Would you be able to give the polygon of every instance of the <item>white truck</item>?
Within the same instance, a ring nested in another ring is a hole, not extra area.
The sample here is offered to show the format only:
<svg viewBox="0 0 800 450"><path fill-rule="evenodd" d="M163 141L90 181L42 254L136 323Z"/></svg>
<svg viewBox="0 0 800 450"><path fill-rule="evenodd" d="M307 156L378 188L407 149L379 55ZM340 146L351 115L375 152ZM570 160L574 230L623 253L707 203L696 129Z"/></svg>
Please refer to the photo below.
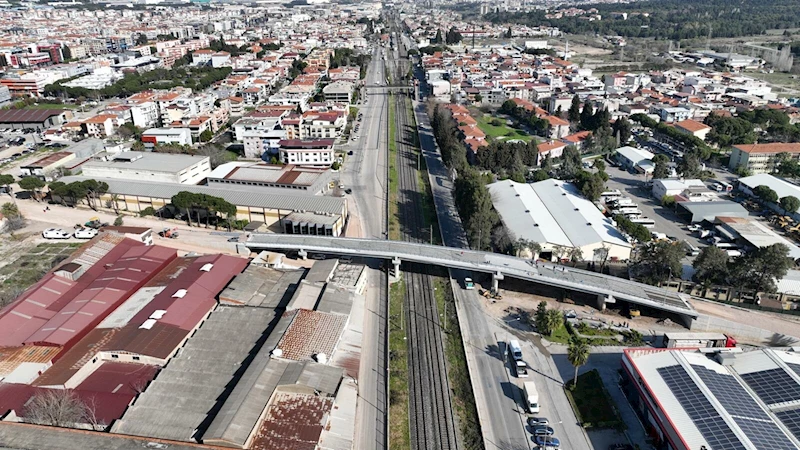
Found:
<svg viewBox="0 0 800 450"><path fill-rule="evenodd" d="M529 413L538 413L540 409L539 406L539 398L537 389L535 383L532 381L525 381L523 385L524 396L526 404L526 407Z"/></svg>

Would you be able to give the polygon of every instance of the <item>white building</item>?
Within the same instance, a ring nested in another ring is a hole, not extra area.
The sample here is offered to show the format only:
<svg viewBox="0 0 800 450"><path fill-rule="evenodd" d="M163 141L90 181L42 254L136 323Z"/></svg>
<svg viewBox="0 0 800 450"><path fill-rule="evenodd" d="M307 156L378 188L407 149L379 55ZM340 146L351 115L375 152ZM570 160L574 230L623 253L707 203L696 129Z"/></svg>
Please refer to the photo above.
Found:
<svg viewBox="0 0 800 450"><path fill-rule="evenodd" d="M155 102L149 101L145 101L130 105L131 122L136 126L143 129L151 128L158 125L159 117L158 108Z"/></svg>
<svg viewBox="0 0 800 450"><path fill-rule="evenodd" d="M330 166L334 161L334 139L328 139L304 140L296 139L288 139L279 141L280 149L280 160L285 164L311 165L320 166Z"/></svg>
<svg viewBox="0 0 800 450"><path fill-rule="evenodd" d="M688 189L693 188L706 188L705 184L702 180L696 179L654 179L652 183L652 194L654 198L659 199L663 198L665 196L678 196Z"/></svg>
<svg viewBox="0 0 800 450"><path fill-rule="evenodd" d="M63 84L64 86L71 87L80 87L92 90L97 90L109 86L119 80L124 76L120 73L115 71L109 67L100 67L92 73L75 79Z"/></svg>
<svg viewBox="0 0 800 450"><path fill-rule="evenodd" d="M155 145L166 144L191 145L192 141L191 130L188 128L154 128L145 131L142 135L142 141L146 148L152 149Z"/></svg>
<svg viewBox="0 0 800 450"><path fill-rule="evenodd" d="M642 173L652 173L654 166L652 160L654 154L646 150L627 146L623 146L615 151L615 155L618 162L627 169L636 171Z"/></svg>
<svg viewBox="0 0 800 450"><path fill-rule="evenodd" d="M596 260L596 251L603 247L609 248L608 257L612 259L625 260L629 259L632 246L616 228L611 221L603 215L593 203L582 196L573 184L551 179L535 183L527 184L505 180L488 185L494 206L498 212L504 225L514 239L524 239L541 244L543 257L557 258L559 248L578 248L582 251L583 259L587 261Z"/></svg>
<svg viewBox="0 0 800 450"><path fill-rule="evenodd" d="M354 83L346 81L337 81L329 84L323 88L323 93L326 101L342 102L348 104L350 103L351 97L355 87Z"/></svg>
<svg viewBox="0 0 800 450"><path fill-rule="evenodd" d="M737 186L738 190L750 196L754 196L753 190L761 185L766 186L775 191L779 199L790 196L800 199L800 186L788 182L781 178L776 177L772 175L762 173L738 179ZM785 214L778 204L769 204L769 207L780 214ZM796 220L800 220L800 213L796 212L786 214L791 216Z"/></svg>
<svg viewBox="0 0 800 450"><path fill-rule="evenodd" d="M91 178L123 179L135 181L188 184L196 184L203 180L211 173L210 158L205 156L129 151L115 154L106 160L93 160L82 164L82 175Z"/></svg>

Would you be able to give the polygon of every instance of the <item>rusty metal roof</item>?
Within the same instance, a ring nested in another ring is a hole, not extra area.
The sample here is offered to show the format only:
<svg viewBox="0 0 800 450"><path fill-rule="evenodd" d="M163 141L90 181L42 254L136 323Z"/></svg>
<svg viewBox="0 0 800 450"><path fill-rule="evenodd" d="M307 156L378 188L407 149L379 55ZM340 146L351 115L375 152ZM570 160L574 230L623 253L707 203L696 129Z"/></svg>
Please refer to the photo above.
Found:
<svg viewBox="0 0 800 450"><path fill-rule="evenodd" d="M266 417L257 434L251 447L252 450L314 450L317 446L321 432L326 424L326 417L332 408L333 402L332 398L319 397L313 394L277 393L267 411Z"/></svg>

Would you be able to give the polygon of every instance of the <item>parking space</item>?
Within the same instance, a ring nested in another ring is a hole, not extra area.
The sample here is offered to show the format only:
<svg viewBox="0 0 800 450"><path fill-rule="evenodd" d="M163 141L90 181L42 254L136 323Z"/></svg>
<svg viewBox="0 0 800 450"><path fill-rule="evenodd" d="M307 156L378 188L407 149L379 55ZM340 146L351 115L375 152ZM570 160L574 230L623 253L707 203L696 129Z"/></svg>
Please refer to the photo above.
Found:
<svg viewBox="0 0 800 450"><path fill-rule="evenodd" d="M610 178L606 184L608 190L618 190L633 201L647 218L653 219L656 227L651 230L681 240L686 240L691 244L697 246L702 242L686 228L687 224L677 216L673 209L662 207L659 200L653 198L649 187L645 185L645 177L641 174L632 174L620 168L611 167L607 169Z"/></svg>

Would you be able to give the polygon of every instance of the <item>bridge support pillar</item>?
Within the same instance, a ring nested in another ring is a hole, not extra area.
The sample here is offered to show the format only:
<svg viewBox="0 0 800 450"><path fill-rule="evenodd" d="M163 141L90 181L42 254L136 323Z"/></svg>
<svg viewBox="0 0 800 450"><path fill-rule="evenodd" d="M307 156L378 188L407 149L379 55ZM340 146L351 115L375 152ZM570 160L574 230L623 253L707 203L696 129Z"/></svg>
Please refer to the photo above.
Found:
<svg viewBox="0 0 800 450"><path fill-rule="evenodd" d="M299 250L298 251L298 255L302 260L306 260L308 255L308 254L305 250L301 249Z"/></svg>
<svg viewBox="0 0 800 450"><path fill-rule="evenodd" d="M597 297L597 309L601 311L605 311L607 302L608 303L616 303L616 299L612 296L603 294L598 294Z"/></svg>
<svg viewBox="0 0 800 450"><path fill-rule="evenodd" d="M503 280L504 279L504 275L499 271L497 272L492 274L492 292L498 292L499 288L499 281Z"/></svg>
<svg viewBox="0 0 800 450"><path fill-rule="evenodd" d="M400 267L401 263L401 259L395 256L392 260L394 274L395 278L399 279L401 276Z"/></svg>

